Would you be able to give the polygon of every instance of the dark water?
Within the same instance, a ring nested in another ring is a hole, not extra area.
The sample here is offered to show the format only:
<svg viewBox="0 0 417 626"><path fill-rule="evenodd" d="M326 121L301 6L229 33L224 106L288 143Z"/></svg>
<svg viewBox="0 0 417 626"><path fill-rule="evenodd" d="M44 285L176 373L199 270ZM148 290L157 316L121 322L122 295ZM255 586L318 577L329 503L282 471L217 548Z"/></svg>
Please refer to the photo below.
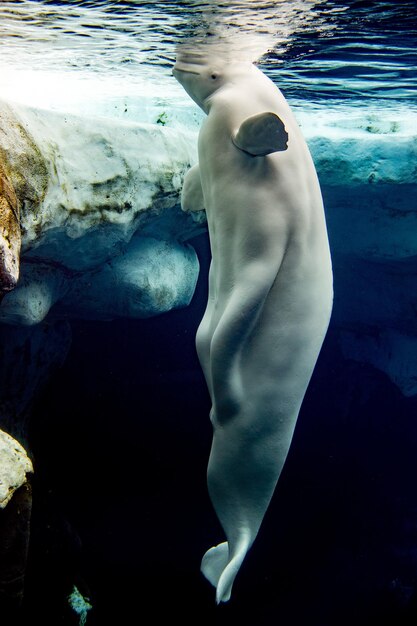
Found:
<svg viewBox="0 0 417 626"><path fill-rule="evenodd" d="M417 31L417 14L415 2L358 2L327 2L312 8L311 13L313 17L310 27L298 33L281 57L273 52L266 57L265 69L281 61L283 65L281 69L274 67L273 72L277 81L283 81L288 98L318 102L324 106L330 100L354 101L363 106L368 99L393 100L407 99L410 103L416 103ZM322 28L315 29L315 22L323 24Z"/></svg>
<svg viewBox="0 0 417 626"><path fill-rule="evenodd" d="M148 320L111 323L72 322L73 342L67 361L38 400L32 422L31 439L36 467L32 546L26 598L27 624L41 617L44 624L75 623L65 598L74 581L95 606L86 624L164 624L179 620L182 624L320 626L412 626L417 616L417 535L415 485L417 470L416 399L405 399L387 377L370 366L343 360L331 326L300 414L290 454L259 536L235 584L231 602L216 608L213 589L199 573L199 561L206 548L224 537L210 504L204 482L211 437L208 396L195 353L194 336L206 301L207 242L203 236L195 241L203 267L195 297L189 308Z"/></svg>
<svg viewBox="0 0 417 626"><path fill-rule="evenodd" d="M371 367L342 359L331 327L305 400L288 461L260 534L236 582L231 603L216 608L213 590L199 574L200 558L208 546L224 539L206 493L205 474L211 439L208 396L195 353L194 335L204 310L209 252L206 236L195 241L202 267L197 292L189 308L149 320L106 323L72 322L72 347L67 359L37 400L29 436L36 466L32 538L23 623L77 624L65 601L74 582L94 606L87 625L155 624L269 626L409 626L417 621L417 503L415 496L417 457L416 399L404 397L385 375ZM129 82L139 75L147 80L169 80L176 45L190 36L210 37L212 31L239 48L241 39L269 49L261 58L261 66L278 83L290 101L319 106L341 103L357 107L376 101L383 106L416 106L416 9L414 2L112 2L22 2L0 2L0 68L115 76Z"/></svg>

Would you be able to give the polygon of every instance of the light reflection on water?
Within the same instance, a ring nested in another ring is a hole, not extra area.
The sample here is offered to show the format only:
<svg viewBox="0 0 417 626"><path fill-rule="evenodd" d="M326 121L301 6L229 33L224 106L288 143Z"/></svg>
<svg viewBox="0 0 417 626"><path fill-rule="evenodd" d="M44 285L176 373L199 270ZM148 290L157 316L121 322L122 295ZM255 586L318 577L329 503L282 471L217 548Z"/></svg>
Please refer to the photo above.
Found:
<svg viewBox="0 0 417 626"><path fill-rule="evenodd" d="M175 2L104 2L61 2L21 0L0 3L0 86L5 94L16 86L13 80L18 71L24 71L26 83L30 73L68 73L84 78L116 81L113 86L123 83L128 91L134 84L143 89L144 83L175 92L176 88L170 74L177 44L190 37L205 39L216 38L227 42L236 55L245 55L258 60L263 68L280 87L290 101L327 102L372 99L417 104L415 85L417 74L416 42L417 38L416 20L413 1L369 3L349 0L345 2L331 1L299 0L229 2L220 0Z"/></svg>
<svg viewBox="0 0 417 626"><path fill-rule="evenodd" d="M171 67L175 54L175 44L189 37L221 37L227 40L239 53L253 47L254 55L258 56L273 47L285 46L293 34L310 24L315 16L309 10L319 3L309 0L287 0L283 2L250 1L229 3L221 2L202 3L193 1L178 3L167 2L161 3L146 2L136 3L68 3L56 4L26 0L19 3L4 2L0 5L2 58L3 63L37 63L37 67L73 68L132 74L132 68L144 70L142 66L155 66L159 69ZM327 28L323 23L320 28Z"/></svg>

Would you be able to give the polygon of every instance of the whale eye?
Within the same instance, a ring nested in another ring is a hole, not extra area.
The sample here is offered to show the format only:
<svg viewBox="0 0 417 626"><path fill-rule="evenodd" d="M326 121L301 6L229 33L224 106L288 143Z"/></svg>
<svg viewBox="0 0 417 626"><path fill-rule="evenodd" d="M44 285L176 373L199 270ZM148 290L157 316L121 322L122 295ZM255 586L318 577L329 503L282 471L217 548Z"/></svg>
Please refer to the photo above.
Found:
<svg viewBox="0 0 417 626"><path fill-rule="evenodd" d="M217 79L217 75L216 73L212 73L211 76L211 77L213 80Z"/></svg>

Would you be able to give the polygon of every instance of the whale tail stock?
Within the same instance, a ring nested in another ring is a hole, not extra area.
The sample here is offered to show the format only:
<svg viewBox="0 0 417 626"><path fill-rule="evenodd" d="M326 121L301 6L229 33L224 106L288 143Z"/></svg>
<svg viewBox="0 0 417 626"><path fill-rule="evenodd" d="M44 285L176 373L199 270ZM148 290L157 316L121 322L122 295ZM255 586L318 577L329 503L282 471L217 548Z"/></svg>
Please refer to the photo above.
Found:
<svg viewBox="0 0 417 626"><path fill-rule="evenodd" d="M207 473L207 482L209 494L217 516L225 534L226 541L209 549L202 559L201 572L216 589L216 603L226 602L230 599L233 583L248 552L255 540L272 497L283 468L292 439L299 407L293 407L291 411L282 411L271 421L271 414L266 411L263 417L259 415L255 418L249 406L245 404L246 410L228 420L213 419L213 438Z"/></svg>

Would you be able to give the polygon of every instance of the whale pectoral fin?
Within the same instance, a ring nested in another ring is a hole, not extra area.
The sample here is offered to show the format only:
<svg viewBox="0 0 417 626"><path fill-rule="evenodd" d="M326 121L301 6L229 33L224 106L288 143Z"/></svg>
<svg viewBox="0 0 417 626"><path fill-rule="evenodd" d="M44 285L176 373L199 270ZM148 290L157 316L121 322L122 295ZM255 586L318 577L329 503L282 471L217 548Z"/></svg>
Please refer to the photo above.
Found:
<svg viewBox="0 0 417 626"><path fill-rule="evenodd" d="M205 210L203 192L201 182L199 165L197 163L186 173L181 194L181 209L186 212Z"/></svg>
<svg viewBox="0 0 417 626"><path fill-rule="evenodd" d="M249 117L243 122L235 135L232 139L236 147L253 156L265 156L271 153L279 151L283 151L287 149L288 134L282 121L279 116L271 112L264 112Z"/></svg>

